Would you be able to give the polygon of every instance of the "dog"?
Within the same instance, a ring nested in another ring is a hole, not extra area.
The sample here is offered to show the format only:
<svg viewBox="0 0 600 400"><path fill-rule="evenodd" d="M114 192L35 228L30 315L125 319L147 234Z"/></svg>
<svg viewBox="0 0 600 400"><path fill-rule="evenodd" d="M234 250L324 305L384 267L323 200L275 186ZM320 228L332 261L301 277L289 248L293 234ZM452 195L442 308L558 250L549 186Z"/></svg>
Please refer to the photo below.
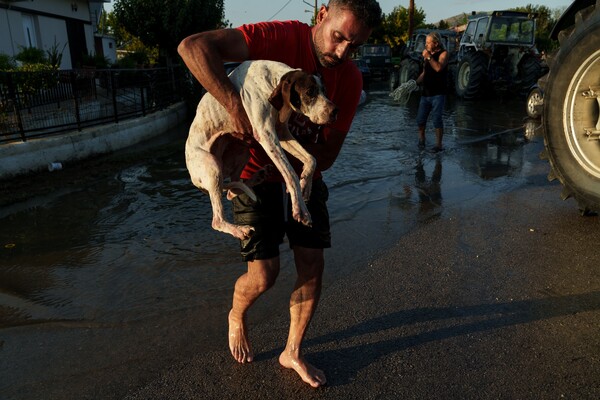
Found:
<svg viewBox="0 0 600 400"><path fill-rule="evenodd" d="M312 223L305 201L309 198L316 161L294 138L288 129L287 122L293 112L304 114L315 124L322 125L333 123L337 115L337 107L325 96L323 87L319 78L279 62L260 60L242 62L228 77L241 95L244 108L253 127L253 137L264 149L282 175L291 198L293 219L308 226ZM226 190L229 201L239 193L244 192L255 202L256 197L251 187L264 180L264 170L243 183L239 177L249 158L249 147L241 140L231 135L232 125L228 112L211 94L206 93L198 104L196 115L191 125L185 148L186 165L193 184L209 194L213 213L212 228L243 240L249 238L255 230L249 225L235 225L225 220L221 193ZM290 164L283 150L302 162L303 167L300 179Z"/></svg>

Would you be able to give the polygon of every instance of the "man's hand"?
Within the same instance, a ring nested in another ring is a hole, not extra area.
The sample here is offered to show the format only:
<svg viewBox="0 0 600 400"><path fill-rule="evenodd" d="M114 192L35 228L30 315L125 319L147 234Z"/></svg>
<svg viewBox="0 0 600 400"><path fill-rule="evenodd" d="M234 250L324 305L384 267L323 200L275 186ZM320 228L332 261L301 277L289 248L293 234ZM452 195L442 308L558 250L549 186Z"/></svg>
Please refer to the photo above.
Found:
<svg viewBox="0 0 600 400"><path fill-rule="evenodd" d="M424 51L423 49L422 55L425 60L427 60L427 58L431 57L431 53L426 49Z"/></svg>
<svg viewBox="0 0 600 400"><path fill-rule="evenodd" d="M247 144L250 144L254 138L252 125L243 106L240 105L230 110L230 115L233 127L233 132L230 133L238 139L241 140Z"/></svg>

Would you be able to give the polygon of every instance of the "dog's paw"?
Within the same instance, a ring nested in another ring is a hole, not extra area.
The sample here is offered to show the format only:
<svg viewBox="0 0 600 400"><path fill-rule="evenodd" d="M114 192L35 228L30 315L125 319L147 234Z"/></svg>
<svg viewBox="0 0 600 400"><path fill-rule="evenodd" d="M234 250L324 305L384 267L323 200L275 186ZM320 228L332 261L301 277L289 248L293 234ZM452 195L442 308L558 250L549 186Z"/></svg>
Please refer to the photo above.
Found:
<svg viewBox="0 0 600 400"><path fill-rule="evenodd" d="M310 216L307 217L309 218L304 219L302 222L302 224L308 227L312 227L312 220Z"/></svg>
<svg viewBox="0 0 600 400"><path fill-rule="evenodd" d="M254 233L255 231L253 227L252 226L244 225L238 225L232 230L231 234L235 237L241 240L246 240L250 238Z"/></svg>
<svg viewBox="0 0 600 400"><path fill-rule="evenodd" d="M302 196L305 202L308 203L312 189L312 180L306 179L308 178L303 177L300 181L300 186L302 194Z"/></svg>
<svg viewBox="0 0 600 400"><path fill-rule="evenodd" d="M308 227L312 227L312 219L310 213L306 210L302 211L298 210L297 212L293 212L293 216L294 220Z"/></svg>

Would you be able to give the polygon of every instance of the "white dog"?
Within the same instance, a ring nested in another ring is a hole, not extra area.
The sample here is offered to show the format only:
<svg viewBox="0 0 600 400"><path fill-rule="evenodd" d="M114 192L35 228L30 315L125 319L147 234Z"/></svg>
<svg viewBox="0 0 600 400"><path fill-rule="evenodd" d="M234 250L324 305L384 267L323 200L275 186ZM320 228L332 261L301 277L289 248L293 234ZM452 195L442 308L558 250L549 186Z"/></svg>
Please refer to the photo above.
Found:
<svg viewBox="0 0 600 400"><path fill-rule="evenodd" d="M294 220L309 226L312 222L304 200L309 198L316 161L293 137L287 126L287 122L293 111L305 115L313 122L320 125L334 123L337 113L336 107L324 94L320 80L316 77L278 62L268 61L246 61L236 68L229 77L235 87L240 93L244 106L254 130L254 137L265 150L283 177L292 201L292 213ZM222 200L222 192L227 189L229 200L242 190L256 202L255 193L249 188L260 181L260 176L243 182L238 179L249 158L249 148L240 140L231 135L232 128L229 114L216 100L213 96L207 93L201 100L186 143L186 163L193 185L209 193L213 212L212 227L216 230L228 233L239 239L246 239L252 235L253 227L245 225L236 225L225 221ZM300 181L283 152L282 148L304 164Z"/></svg>

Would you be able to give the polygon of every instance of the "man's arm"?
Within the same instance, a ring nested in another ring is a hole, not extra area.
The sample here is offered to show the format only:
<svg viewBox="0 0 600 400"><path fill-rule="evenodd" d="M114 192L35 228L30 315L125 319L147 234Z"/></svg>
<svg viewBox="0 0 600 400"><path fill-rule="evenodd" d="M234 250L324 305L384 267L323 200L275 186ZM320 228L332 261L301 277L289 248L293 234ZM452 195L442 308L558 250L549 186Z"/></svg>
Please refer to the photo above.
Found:
<svg viewBox="0 0 600 400"><path fill-rule="evenodd" d="M437 61L431 57L431 53L430 53L426 50L424 50L423 55L424 59L430 64L433 69L437 72L441 71L447 64L448 62L448 52L445 50L443 50L439 57L438 61Z"/></svg>
<svg viewBox="0 0 600 400"><path fill-rule="evenodd" d="M194 34L184 39L178 46L178 51L186 65L194 76L207 91L213 95L216 99L229 113L233 122L235 133L240 139L248 140L252 133L252 126L244 109L240 95L226 75L224 67L224 61L243 61L249 58L249 50L242 33L235 29L222 29Z"/></svg>

